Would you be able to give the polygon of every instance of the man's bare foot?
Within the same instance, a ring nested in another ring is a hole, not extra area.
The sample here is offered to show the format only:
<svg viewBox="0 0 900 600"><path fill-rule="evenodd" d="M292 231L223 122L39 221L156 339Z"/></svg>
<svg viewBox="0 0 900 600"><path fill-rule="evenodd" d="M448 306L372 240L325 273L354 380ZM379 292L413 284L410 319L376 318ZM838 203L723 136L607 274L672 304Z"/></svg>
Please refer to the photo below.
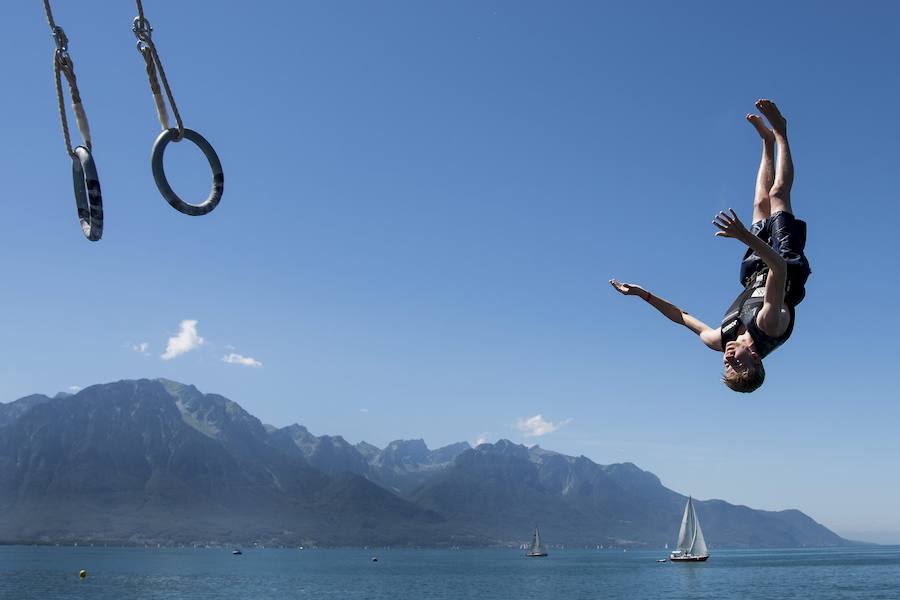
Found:
<svg viewBox="0 0 900 600"><path fill-rule="evenodd" d="M786 136L786 121L773 101L766 99L760 99L755 104L761 113L766 117L776 134Z"/></svg>
<svg viewBox="0 0 900 600"><path fill-rule="evenodd" d="M748 114L746 117L747 121L753 125L757 132L765 143L770 144L774 142L774 132L766 126L763 120L759 115L753 114Z"/></svg>

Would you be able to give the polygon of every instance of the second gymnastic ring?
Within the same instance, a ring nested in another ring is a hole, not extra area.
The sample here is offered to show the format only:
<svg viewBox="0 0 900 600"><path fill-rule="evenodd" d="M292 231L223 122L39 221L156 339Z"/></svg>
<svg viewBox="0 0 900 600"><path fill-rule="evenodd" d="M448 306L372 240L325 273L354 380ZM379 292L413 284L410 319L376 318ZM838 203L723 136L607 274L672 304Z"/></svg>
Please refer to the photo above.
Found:
<svg viewBox="0 0 900 600"><path fill-rule="evenodd" d="M221 199L224 188L224 177L221 164L215 151L206 139L198 133L190 129L183 129L183 137L191 141L200 148L207 160L212 171L212 189L206 200L199 204L190 204L182 200L172 189L167 180L163 165L163 157L166 146L177 137L178 130L173 127L162 132L154 142L151 159L152 172L157 186L162 195L171 206L183 214L194 216L204 215L215 209Z"/></svg>
<svg viewBox="0 0 900 600"><path fill-rule="evenodd" d="M91 241L97 241L101 238L103 230L103 211L101 189L95 164L90 151L85 146L78 146L74 149L73 166L73 183L77 212L82 230L86 238Z"/></svg>

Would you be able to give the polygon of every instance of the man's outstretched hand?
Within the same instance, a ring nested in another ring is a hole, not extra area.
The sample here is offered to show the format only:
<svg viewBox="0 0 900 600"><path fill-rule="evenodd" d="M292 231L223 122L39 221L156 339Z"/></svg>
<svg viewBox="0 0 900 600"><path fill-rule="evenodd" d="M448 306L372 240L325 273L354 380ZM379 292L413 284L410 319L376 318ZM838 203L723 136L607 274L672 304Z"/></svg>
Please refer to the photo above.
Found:
<svg viewBox="0 0 900 600"><path fill-rule="evenodd" d="M715 236L729 237L741 241L745 241L751 235L735 213L733 209L729 208L730 216L723 211L720 211L712 223L721 231L716 232Z"/></svg>
<svg viewBox="0 0 900 600"><path fill-rule="evenodd" d="M649 294L640 286L635 284L622 283L614 279L610 279L609 282L614 289L625 295L635 295L645 297Z"/></svg>

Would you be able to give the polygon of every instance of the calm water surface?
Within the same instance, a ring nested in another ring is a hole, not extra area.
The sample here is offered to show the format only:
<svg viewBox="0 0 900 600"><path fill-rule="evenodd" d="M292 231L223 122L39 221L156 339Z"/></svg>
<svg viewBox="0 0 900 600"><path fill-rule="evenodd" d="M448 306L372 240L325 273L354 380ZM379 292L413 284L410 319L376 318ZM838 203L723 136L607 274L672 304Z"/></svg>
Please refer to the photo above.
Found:
<svg viewBox="0 0 900 600"><path fill-rule="evenodd" d="M229 550L91 548L0 546L0 599L20 600L81 599L287 599L292 598L398 600L443 599L515 600L523 598L548 599L768 599L900 599L900 547L887 547L829 550L716 551L706 564L656 564L655 559L665 556L665 551L553 550L547 559L525 559L518 550L461 550L247 549L242 556L232 556ZM77 576L80 569L88 570L88 577L82 580Z"/></svg>

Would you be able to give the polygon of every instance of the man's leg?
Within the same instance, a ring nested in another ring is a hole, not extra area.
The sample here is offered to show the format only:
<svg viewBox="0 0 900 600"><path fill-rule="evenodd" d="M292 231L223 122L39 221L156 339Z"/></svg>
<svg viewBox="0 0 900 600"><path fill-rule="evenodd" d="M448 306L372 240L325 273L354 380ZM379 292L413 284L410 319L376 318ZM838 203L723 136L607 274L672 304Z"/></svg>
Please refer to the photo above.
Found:
<svg viewBox="0 0 900 600"><path fill-rule="evenodd" d="M746 118L754 127L762 140L762 155L757 176L755 188L752 223L756 223L766 219L771 215L769 191L774 186L774 150L775 136L772 130L767 127L760 116L753 114L748 114Z"/></svg>
<svg viewBox="0 0 900 600"><path fill-rule="evenodd" d="M790 149L788 144L785 119L772 101L765 99L761 99L756 102L756 106L769 122L772 127L778 151L778 155L774 182L769 192L770 211L771 215L781 211L793 214L790 195L794 177L794 172Z"/></svg>

